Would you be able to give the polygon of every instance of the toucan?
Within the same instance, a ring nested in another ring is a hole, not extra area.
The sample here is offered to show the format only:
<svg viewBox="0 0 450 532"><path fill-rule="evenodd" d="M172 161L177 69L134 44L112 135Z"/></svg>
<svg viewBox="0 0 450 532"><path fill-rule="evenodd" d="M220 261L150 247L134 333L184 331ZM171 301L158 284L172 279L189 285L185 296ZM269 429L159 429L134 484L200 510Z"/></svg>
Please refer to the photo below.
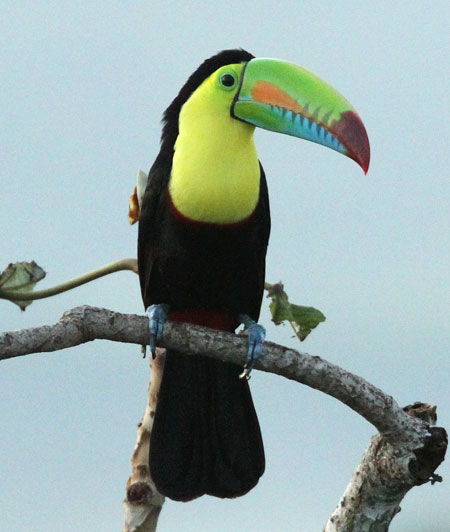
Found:
<svg viewBox="0 0 450 532"><path fill-rule="evenodd" d="M257 324L264 290L265 260L270 230L269 198L264 171L259 161L254 142L254 129L258 127L306 139L324 145L353 159L367 172L370 155L369 141L363 123L348 101L325 82L301 67L286 61L256 57L242 49L223 50L204 61L189 78L164 113L160 151L150 170L140 209L138 243L138 264L142 297L150 321L150 343L153 355L166 319L191 323L225 331L233 331L242 324L248 329L249 351L243 379L239 366L213 359L168 350L152 430L149 461L152 480L161 493L176 501L189 501L205 494L223 498L242 496L255 486L265 470L265 457L261 433L247 379L254 362L261 352L265 333L264 328Z"/></svg>

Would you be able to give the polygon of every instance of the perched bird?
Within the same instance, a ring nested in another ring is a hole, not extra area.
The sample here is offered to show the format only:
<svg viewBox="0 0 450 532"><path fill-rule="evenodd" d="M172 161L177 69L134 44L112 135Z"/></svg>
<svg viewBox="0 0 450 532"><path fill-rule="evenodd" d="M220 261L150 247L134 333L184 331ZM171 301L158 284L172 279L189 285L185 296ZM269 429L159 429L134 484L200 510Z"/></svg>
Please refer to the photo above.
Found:
<svg viewBox="0 0 450 532"><path fill-rule="evenodd" d="M269 199L264 171L258 159L253 137L255 126L317 142L351 157L367 172L369 162L369 142L362 122L349 103L329 85L299 66L274 59L256 58L242 49L223 51L203 62L190 77L164 113L160 152L150 170L140 212L138 246L138 263L142 295L150 320L150 342L153 355L166 318L233 332L242 322L248 328L250 346L244 375L248 377L254 361L261 352L265 331L257 322L264 289L265 259L270 230ZM161 493L175 500L188 501L205 494L226 498L242 496L256 485L265 468L264 450L259 425L246 379L239 379L240 368L235 365L203 357L168 351L154 421L150 446L150 469L153 480Z"/></svg>

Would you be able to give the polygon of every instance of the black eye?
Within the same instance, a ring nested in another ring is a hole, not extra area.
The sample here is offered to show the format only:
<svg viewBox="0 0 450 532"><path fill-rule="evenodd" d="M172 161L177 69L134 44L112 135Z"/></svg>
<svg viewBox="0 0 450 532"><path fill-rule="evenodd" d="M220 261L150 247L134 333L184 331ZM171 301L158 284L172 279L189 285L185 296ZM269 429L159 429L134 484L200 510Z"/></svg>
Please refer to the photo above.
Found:
<svg viewBox="0 0 450 532"><path fill-rule="evenodd" d="M229 74L223 74L221 78L221 83L223 86L228 88L233 87L233 86L235 83L235 79L233 75Z"/></svg>

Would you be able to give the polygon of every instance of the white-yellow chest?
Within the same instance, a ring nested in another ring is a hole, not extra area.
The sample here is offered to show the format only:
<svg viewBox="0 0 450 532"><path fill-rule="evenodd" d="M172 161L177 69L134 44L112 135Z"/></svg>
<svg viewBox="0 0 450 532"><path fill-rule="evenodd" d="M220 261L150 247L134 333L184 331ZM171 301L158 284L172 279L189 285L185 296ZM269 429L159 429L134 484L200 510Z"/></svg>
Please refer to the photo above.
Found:
<svg viewBox="0 0 450 532"><path fill-rule="evenodd" d="M169 190L174 207L186 217L195 221L222 224L236 223L250 216L256 207L259 198L260 170L253 135L254 127L234 119L229 115L229 111L218 112L217 108L209 107L206 101L198 102L194 99L183 106L179 119L179 134L176 141Z"/></svg>

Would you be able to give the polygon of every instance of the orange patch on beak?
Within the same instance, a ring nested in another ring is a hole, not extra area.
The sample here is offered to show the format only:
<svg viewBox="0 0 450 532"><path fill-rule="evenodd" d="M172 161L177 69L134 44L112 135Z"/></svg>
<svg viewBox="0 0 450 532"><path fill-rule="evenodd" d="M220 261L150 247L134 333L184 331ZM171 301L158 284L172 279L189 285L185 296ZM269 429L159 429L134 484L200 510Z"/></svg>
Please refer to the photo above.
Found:
<svg viewBox="0 0 450 532"><path fill-rule="evenodd" d="M280 89L271 83L263 81L258 81L253 88L251 92L252 98L256 101L262 103L280 107L291 111L295 113L301 113L304 111L301 105L285 92Z"/></svg>

